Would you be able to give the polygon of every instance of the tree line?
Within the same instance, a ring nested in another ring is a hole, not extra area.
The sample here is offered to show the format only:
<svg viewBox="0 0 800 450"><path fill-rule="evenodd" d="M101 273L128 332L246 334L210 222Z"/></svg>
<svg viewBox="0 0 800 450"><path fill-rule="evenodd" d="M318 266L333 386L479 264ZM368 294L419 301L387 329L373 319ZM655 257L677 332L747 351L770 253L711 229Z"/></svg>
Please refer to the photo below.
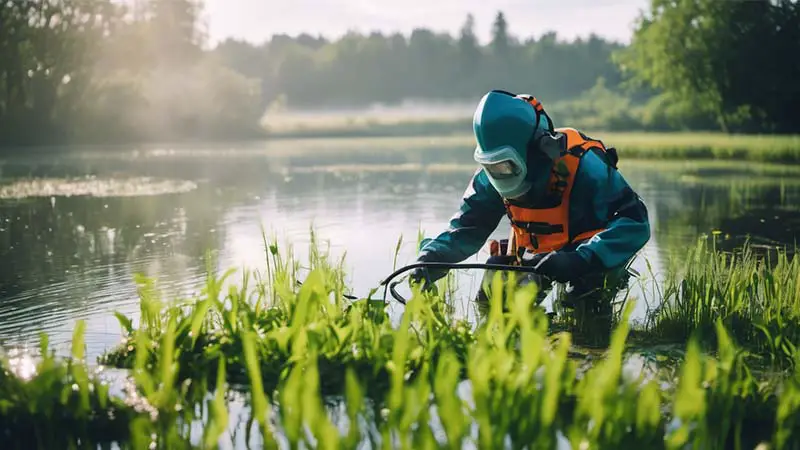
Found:
<svg viewBox="0 0 800 450"><path fill-rule="evenodd" d="M620 72L611 59L612 52L623 47L594 36L569 42L560 41L555 32L521 42L509 33L506 17L499 11L493 24L491 41L485 45L478 43L473 16L467 16L459 35L454 36L425 29L415 29L410 35L373 33L368 34L350 33L334 41L305 34L295 38L279 34L260 46L231 39L221 43L213 52L227 66L262 81L265 101L283 100L291 107L320 107L363 106L372 103L393 103L412 98L417 99L458 100L474 98L489 89L498 88L514 91L536 92L541 97L553 99L570 99L589 89L602 77L611 85L617 86L621 80Z"/></svg>
<svg viewBox="0 0 800 450"><path fill-rule="evenodd" d="M800 54L800 7L796 0L755 0L744 2L720 2L716 0L651 0L649 9L637 21L631 45L622 45L594 36L565 42L554 32L522 40L508 32L508 18L499 11L492 25L491 41L483 45L477 40L473 16L468 16L456 36L420 28L409 34L353 33L334 40L305 33L298 36L276 35L260 44L228 39L209 50L199 18L203 3L198 0L143 0L121 3L111 0L0 0L0 143L7 144L250 137L263 135L259 122L267 108L311 109L361 107L376 103L392 104L408 99L440 101L474 100L490 88L532 93L570 124L599 128L628 129L694 129L757 132L798 132L800 123L794 119L794 107L800 104L800 63L793 55Z"/></svg>

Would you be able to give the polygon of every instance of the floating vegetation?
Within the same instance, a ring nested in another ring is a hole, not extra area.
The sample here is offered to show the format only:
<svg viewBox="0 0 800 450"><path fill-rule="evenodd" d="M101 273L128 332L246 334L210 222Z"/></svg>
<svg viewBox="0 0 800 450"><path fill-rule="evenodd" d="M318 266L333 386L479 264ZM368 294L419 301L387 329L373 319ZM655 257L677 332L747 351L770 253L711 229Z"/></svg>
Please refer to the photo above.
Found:
<svg viewBox="0 0 800 450"><path fill-rule="evenodd" d="M19 199L33 197L89 196L96 197L117 197L159 195L190 192L198 187L194 182L182 180L163 180L147 177L117 178L99 178L92 176L78 178L42 178L20 179L0 186L0 199Z"/></svg>

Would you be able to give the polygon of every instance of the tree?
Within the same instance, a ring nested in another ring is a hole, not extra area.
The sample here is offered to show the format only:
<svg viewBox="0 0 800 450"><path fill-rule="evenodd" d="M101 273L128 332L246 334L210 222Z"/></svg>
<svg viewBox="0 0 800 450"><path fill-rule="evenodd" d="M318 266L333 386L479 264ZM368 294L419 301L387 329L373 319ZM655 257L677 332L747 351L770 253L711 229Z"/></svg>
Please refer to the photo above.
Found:
<svg viewBox="0 0 800 450"><path fill-rule="evenodd" d="M510 40L508 32L508 24L502 11L497 13L497 14L492 27L492 37L490 45L495 56L504 59L509 58Z"/></svg>
<svg viewBox="0 0 800 450"><path fill-rule="evenodd" d="M475 25L474 16L469 13L461 29L458 44L462 67L474 67L480 64L481 53L475 31Z"/></svg>
<svg viewBox="0 0 800 450"><path fill-rule="evenodd" d="M59 114L68 118L90 83L93 58L96 54L102 38L109 30L109 22L115 19L119 8L107 0L88 1L72 0L57 1L6 2L0 10L0 61L4 62L0 68L0 86L5 91L0 102L0 136L13 141L22 139L21 134L32 128L45 139L51 139L64 130L58 126ZM76 102L67 104L59 103L59 96L65 93Z"/></svg>
<svg viewBox="0 0 800 450"><path fill-rule="evenodd" d="M170 65L175 64L179 65L196 61L200 55L204 37L200 34L199 15L203 4L194 0L150 0L150 7L152 16L151 23L155 46L160 63Z"/></svg>
<svg viewBox="0 0 800 450"><path fill-rule="evenodd" d="M267 58L265 52L261 49L245 41L229 38L219 44L211 53L213 55L218 58L221 64L249 77L260 77Z"/></svg>
<svg viewBox="0 0 800 450"><path fill-rule="evenodd" d="M292 107L316 108L369 105L376 102L387 104L422 98L432 100L473 99L491 87L545 94L547 102L572 98L591 88L599 77L606 79L609 92L617 89L618 71L608 58L615 45L596 37L587 41L559 42L548 37L519 44L509 32L504 15L498 12L489 49L483 47L475 36L475 18L469 14L457 36L419 28L410 34L352 33L331 41L305 33L298 36L276 35L262 46L229 38L210 51L205 50L199 19L201 0L0 0L0 138L3 144L82 141L108 142L149 139L209 138L253 133L263 110L277 100ZM771 18L791 38L790 19ZM769 108L786 107L783 102Z"/></svg>
<svg viewBox="0 0 800 450"><path fill-rule="evenodd" d="M720 2L716 0L652 0L650 12L639 17L631 46L620 54L618 59L624 71L631 75L634 82L644 84L663 92L671 101L687 104L681 109L697 111L714 118L723 131L788 131L800 129L791 111L800 99L795 81L800 77L800 64L793 58L775 60L775 55L800 55L800 4L786 0L757 0L745 2Z"/></svg>

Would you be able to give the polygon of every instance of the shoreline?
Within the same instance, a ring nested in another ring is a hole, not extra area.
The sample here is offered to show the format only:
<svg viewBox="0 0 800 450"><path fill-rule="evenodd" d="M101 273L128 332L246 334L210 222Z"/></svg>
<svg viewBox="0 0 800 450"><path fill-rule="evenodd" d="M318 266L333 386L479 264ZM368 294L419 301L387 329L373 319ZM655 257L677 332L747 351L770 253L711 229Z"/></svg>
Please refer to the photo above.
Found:
<svg viewBox="0 0 800 450"><path fill-rule="evenodd" d="M800 135L760 135L728 134L708 132L650 132L628 131L599 131L585 130L586 134L616 148L620 154L620 159L691 160L737 160L784 163L800 163ZM302 132L286 132L266 134L262 137L246 136L241 139L228 138L195 140L191 139L162 141L152 140L106 143L70 143L62 145L28 145L0 146L0 158L13 156L19 152L47 154L57 152L64 148L97 151L116 151L148 150L170 147L178 149L211 147L215 148L229 144L252 146L259 148L293 142L315 146L319 143L320 150L350 148L354 151L373 150L377 147L396 146L404 140L406 149L436 149L474 146L474 137L469 133L426 133L408 134L364 133L345 130L338 132L306 130Z"/></svg>

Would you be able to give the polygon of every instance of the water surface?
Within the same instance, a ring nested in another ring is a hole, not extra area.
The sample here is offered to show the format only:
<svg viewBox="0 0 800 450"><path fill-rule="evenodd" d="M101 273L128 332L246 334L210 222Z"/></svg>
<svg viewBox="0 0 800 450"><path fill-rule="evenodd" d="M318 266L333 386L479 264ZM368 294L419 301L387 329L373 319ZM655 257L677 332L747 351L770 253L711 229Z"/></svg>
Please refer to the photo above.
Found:
<svg viewBox="0 0 800 450"><path fill-rule="evenodd" d="M333 255L345 254L353 293L364 295L393 269L393 253L399 236L405 238L397 263L410 263L414 259L418 231L430 237L441 231L457 208L474 168L469 148L454 147L445 140L358 140L278 141L171 147L58 148L19 152L3 158L0 164L0 341L5 348L35 346L40 332L48 332L59 350L66 350L76 319L88 320L88 356L92 358L119 341L119 327L112 311L135 315L138 305L134 273L155 277L167 296L190 296L204 281L209 255L215 270L265 267L261 227L284 243L291 242L302 262L312 224L320 239L329 242ZM719 230L722 247L739 245L748 237L758 246L793 245L800 222L798 171L790 167L717 162L625 161L623 149L621 172L647 203L654 235L633 266L645 273L647 261L656 273L662 270L668 257L678 255L699 236ZM482 273L472 271L459 274L467 306ZM493 235L499 238L509 235L506 220ZM487 256L484 250L471 260L483 261Z"/></svg>

